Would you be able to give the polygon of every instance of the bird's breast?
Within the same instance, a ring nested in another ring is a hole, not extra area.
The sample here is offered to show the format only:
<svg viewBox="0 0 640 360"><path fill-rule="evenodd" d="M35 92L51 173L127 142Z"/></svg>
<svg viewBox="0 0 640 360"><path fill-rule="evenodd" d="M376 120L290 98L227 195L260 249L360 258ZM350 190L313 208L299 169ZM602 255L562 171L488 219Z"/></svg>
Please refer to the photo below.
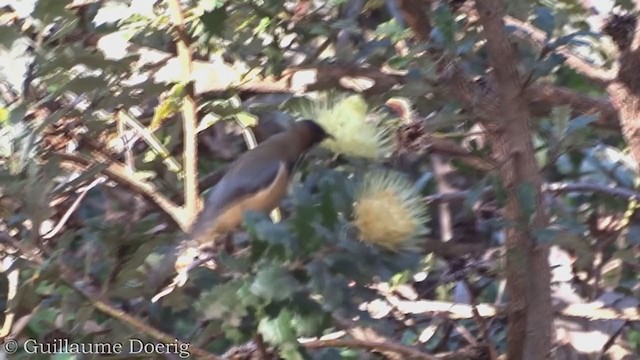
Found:
<svg viewBox="0 0 640 360"><path fill-rule="evenodd" d="M242 223L245 212L250 210L268 213L279 205L280 202L287 192L289 176L289 172L285 164L281 163L277 174L273 182L267 187L255 193L244 196L236 201L221 213L219 217L216 219L215 232L220 233L232 231Z"/></svg>

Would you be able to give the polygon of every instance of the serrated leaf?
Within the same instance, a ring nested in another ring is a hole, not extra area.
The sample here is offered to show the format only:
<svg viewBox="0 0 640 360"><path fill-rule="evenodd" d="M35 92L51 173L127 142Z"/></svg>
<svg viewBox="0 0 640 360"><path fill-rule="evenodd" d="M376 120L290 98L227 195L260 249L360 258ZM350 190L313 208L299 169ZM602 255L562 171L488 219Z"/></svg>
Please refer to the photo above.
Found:
<svg viewBox="0 0 640 360"><path fill-rule="evenodd" d="M293 317L289 310L285 309L282 309L276 318L263 318L258 325L258 331L262 336L266 342L274 345L278 345L290 342L296 341L295 331L292 326L292 321Z"/></svg>
<svg viewBox="0 0 640 360"><path fill-rule="evenodd" d="M205 319L223 319L227 320L232 315L237 318L246 315L246 309L243 303L238 300L238 293L245 285L245 281L233 281L214 287L212 290L201 295L195 306L198 311L203 314Z"/></svg>
<svg viewBox="0 0 640 360"><path fill-rule="evenodd" d="M303 314L295 314L292 320L292 325L296 330L297 336L309 337L314 336L318 336L322 332L326 317L324 313L317 313Z"/></svg>
<svg viewBox="0 0 640 360"><path fill-rule="evenodd" d="M279 301L287 299L293 293L298 282L289 274L287 270L281 267L273 265L271 265L264 268L260 269L250 288L251 294L271 300Z"/></svg>
<svg viewBox="0 0 640 360"><path fill-rule="evenodd" d="M227 12L225 7L219 7L209 11L205 12L200 16L200 20L205 28L206 33L210 36L220 36L223 32L225 28L225 21L227 20L228 16Z"/></svg>
<svg viewBox="0 0 640 360"><path fill-rule="evenodd" d="M554 31L555 25L555 19L553 13L550 8L544 7L538 7L535 11L535 16L532 22L533 25L544 31L550 37Z"/></svg>

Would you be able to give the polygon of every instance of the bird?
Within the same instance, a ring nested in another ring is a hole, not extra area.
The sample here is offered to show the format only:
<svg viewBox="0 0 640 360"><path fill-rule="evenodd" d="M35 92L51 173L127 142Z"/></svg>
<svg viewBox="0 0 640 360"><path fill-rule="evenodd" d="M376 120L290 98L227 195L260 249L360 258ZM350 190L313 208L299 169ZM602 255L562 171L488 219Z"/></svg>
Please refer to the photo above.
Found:
<svg viewBox="0 0 640 360"><path fill-rule="evenodd" d="M319 124L312 120L305 119L295 122L287 129L270 137L254 148L246 152L228 166L228 170L210 192L203 208L189 232L187 238L178 248L176 261L174 266L178 275L171 286L182 286L186 281L188 272L201 254L200 249L212 246L218 238L235 230L240 226L247 211L254 211L268 213L277 207L287 192L289 181L299 158L317 144L333 136L325 131Z"/></svg>
<svg viewBox="0 0 640 360"><path fill-rule="evenodd" d="M190 231L191 239L199 245L203 245L216 235L227 233L235 229L242 223L244 213L250 210L268 213L277 207L287 192L290 177L293 173L294 167L301 155L317 144L321 142L329 136L322 127L312 120L295 121L290 128L269 138L254 148L246 152L230 165L226 173L210 192L203 209Z"/></svg>

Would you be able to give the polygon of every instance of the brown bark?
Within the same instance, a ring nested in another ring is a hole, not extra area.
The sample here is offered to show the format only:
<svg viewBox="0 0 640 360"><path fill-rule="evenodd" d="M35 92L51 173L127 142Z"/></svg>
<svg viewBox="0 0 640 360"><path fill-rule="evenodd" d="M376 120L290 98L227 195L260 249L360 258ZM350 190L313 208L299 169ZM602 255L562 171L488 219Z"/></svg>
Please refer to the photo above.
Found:
<svg viewBox="0 0 640 360"><path fill-rule="evenodd" d="M430 34L432 28L428 14L428 8L430 5L430 1L410 0L396 0L402 16L407 25L412 31L416 39L420 41L427 40Z"/></svg>
<svg viewBox="0 0 640 360"><path fill-rule="evenodd" d="M543 210L541 193L542 179L535 159L529 124L531 116L523 96L523 83L517 68L517 57L503 30L504 26L502 4L497 0L477 0L476 4L494 73L488 82L481 84L471 81L465 77L460 67L453 65L444 72L444 80L453 86L453 92L481 118L493 147L493 155L496 162L502 164L499 168L500 177L508 195L505 207L505 216L509 224L506 230L507 257L506 261L507 283L510 300L508 313L509 325L507 335L509 359L543 359L548 357L551 345L552 313L550 294L550 275L547 246L536 244L533 233L547 225L548 217ZM530 184L535 191L536 211L529 217L523 211L517 189L524 184Z"/></svg>
<svg viewBox="0 0 640 360"><path fill-rule="evenodd" d="M640 30L637 25L636 15L628 14L626 15L614 15L608 19L603 31L611 37L617 45L620 51L618 59L619 70L615 81L607 86L607 91L618 114L623 135L636 162L640 165L640 70ZM640 10L640 5L636 5Z"/></svg>

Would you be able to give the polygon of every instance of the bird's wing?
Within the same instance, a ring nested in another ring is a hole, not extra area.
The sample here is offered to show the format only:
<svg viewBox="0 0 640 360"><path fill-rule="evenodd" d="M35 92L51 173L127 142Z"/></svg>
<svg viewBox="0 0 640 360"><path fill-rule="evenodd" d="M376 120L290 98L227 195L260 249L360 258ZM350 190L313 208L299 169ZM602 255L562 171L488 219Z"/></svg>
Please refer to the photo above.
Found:
<svg viewBox="0 0 640 360"><path fill-rule="evenodd" d="M205 207L192 228L192 234L196 235L204 231L206 232L206 227L233 202L246 197L270 186L276 178L282 166L286 166L287 171L291 169L292 165L276 159L266 157L254 152L251 161L240 161L228 171L218 184L212 189L205 203Z"/></svg>

